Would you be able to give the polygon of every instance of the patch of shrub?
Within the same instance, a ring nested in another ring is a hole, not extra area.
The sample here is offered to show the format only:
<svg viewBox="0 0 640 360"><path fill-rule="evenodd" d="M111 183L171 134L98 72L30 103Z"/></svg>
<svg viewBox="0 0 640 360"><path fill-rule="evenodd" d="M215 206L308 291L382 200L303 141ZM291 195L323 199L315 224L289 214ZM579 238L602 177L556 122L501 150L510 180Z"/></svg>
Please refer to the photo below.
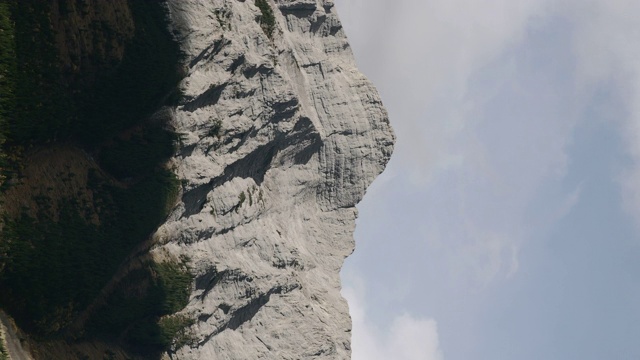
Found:
<svg viewBox="0 0 640 360"><path fill-rule="evenodd" d="M211 137L220 137L222 133L222 121L219 119L213 119L212 121L212 125L209 129L207 135Z"/></svg>
<svg viewBox="0 0 640 360"><path fill-rule="evenodd" d="M261 15L258 20L263 30L268 37L272 38L275 27L275 17L272 9L270 5L267 0L255 0L255 5L261 10Z"/></svg>
<svg viewBox="0 0 640 360"><path fill-rule="evenodd" d="M238 213L238 211L243 204L246 200L246 196L244 192L244 191L240 193L238 197L238 202L236 206L235 207L235 212Z"/></svg>
<svg viewBox="0 0 640 360"><path fill-rule="evenodd" d="M0 360L9 360L8 357L8 355L4 347L3 341L0 337Z"/></svg>
<svg viewBox="0 0 640 360"><path fill-rule="evenodd" d="M188 301L193 277L184 263L167 262L159 263L149 262L143 267L128 274L108 300L108 304L99 310L88 323L88 330L97 335L117 336L123 338L134 351L146 353L167 350L173 344L184 345L188 338L185 328L193 324L193 320L181 315L172 315L185 307Z"/></svg>

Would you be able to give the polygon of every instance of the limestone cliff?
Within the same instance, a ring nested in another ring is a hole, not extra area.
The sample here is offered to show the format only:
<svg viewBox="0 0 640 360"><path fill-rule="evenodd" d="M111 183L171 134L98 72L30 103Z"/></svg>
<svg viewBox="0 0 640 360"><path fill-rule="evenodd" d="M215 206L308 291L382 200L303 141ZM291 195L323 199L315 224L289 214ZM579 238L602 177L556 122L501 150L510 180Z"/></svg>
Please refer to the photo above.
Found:
<svg viewBox="0 0 640 360"><path fill-rule="evenodd" d="M374 178L382 171L392 152L394 136L375 87L358 71L332 0L239 1L235 0L173 0L169 2L174 29L187 56L189 71L181 86L186 99L175 111L175 128L181 139L180 150L172 161L182 185L181 201L155 235L158 244L151 251L156 259L188 257L195 280L189 302L181 314L196 320L188 329L192 340L170 354L173 359L344 359L350 358L350 319L346 301L341 297L339 272L344 260L354 249L353 233L357 211L355 207Z"/></svg>

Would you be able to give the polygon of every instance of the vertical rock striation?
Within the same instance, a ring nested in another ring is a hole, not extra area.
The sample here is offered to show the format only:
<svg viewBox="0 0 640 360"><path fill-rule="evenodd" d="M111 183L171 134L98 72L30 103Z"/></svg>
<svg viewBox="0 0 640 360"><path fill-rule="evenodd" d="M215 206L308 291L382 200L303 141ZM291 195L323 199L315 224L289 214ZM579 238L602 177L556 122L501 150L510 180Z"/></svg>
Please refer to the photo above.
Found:
<svg viewBox="0 0 640 360"><path fill-rule="evenodd" d="M331 0L268 0L276 20L270 37L263 30L269 19L252 0L173 0L169 2L174 29L186 53L189 71L182 85L184 100L175 113L175 128L181 139L180 151L172 160L183 187L181 201L155 235L157 244L151 253L157 258L188 258L195 281L188 306L181 313L196 320L189 328L190 340L169 355L177 359L349 359L351 321L346 301L341 297L339 272L345 258L354 250L353 232L357 213L356 207L368 186L383 169L392 152L394 137L376 88L357 70L352 53Z"/></svg>

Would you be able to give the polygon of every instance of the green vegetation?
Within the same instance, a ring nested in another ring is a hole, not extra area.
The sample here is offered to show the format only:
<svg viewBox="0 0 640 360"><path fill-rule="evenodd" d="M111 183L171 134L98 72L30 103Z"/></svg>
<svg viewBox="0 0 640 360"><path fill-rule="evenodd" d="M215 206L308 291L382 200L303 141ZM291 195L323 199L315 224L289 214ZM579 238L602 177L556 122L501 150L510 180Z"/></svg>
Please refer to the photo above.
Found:
<svg viewBox="0 0 640 360"><path fill-rule="evenodd" d="M240 193L238 197L238 203L235 208L235 212L237 213L239 209L243 204L246 200L246 196L244 192L244 191Z"/></svg>
<svg viewBox="0 0 640 360"><path fill-rule="evenodd" d="M4 0L5 6L10 9L15 38L15 67L13 76L14 94L10 107L13 111L7 116L9 133L8 140L9 145L23 145L47 140L64 138L73 126L74 107L68 95L67 87L63 80L57 55L54 36L49 15L51 11L51 2Z"/></svg>
<svg viewBox="0 0 640 360"><path fill-rule="evenodd" d="M54 334L71 322L74 308L86 305L92 296L96 294L109 275L102 266L108 261L105 256L97 256L100 251L109 250L107 239L98 229L87 224L71 206L65 206L59 222L41 213L41 218L37 220L25 215L16 221L5 219L5 228L2 245L6 247L5 253L10 254L6 262L0 285L4 290L0 296L3 306L24 328L43 336ZM77 247L75 251L81 252L81 256L76 257L70 245Z"/></svg>
<svg viewBox="0 0 640 360"><path fill-rule="evenodd" d="M16 220L6 218L0 252L10 254L5 263L5 268L0 277L0 287L7 290L0 292L0 301L24 328L41 336L49 336L57 334L72 322L77 312L87 306L113 274L120 263L140 241L146 239L165 218L168 205L172 203L177 183L172 173L158 169L154 176L150 176L128 189L112 186L94 173L90 173L94 204L79 204L72 199L65 199L58 202L59 213L56 220L47 210L52 207L51 200L45 197L37 197L41 209L34 219L26 213ZM100 225L96 225L86 220L92 208L101 209L99 213Z"/></svg>
<svg viewBox="0 0 640 360"><path fill-rule="evenodd" d="M268 37L272 38L275 27L275 17L272 9L267 0L255 0L255 4L261 11L261 15L258 20L263 30Z"/></svg>
<svg viewBox="0 0 640 360"><path fill-rule="evenodd" d="M130 0L129 5L135 24L135 33L126 45L122 60L115 65L93 53L89 55L95 66L94 73L70 76L59 56L51 21L52 1L0 0L0 192L6 175L19 179L24 155L31 148L42 148L61 143L81 149L94 157L100 169L87 169L89 181L78 193L89 193L88 200L72 197L53 198L46 194L29 194L37 206L13 217L4 214L0 221L0 306L13 316L21 327L40 339L60 338L83 310L93 301L124 259L162 223L176 198L179 184L172 172L163 165L174 152L175 134L167 130L161 120L148 120L163 104L180 101L180 93L176 88L180 75L180 51L166 27L166 16L161 2ZM169 316L185 307L192 280L183 264L152 264L129 275L130 285L118 290L89 322L91 331L87 335L127 340L131 343L165 349L174 338L183 338L188 319ZM107 36L115 36L103 21L92 25ZM61 0L62 17L69 11L69 0ZM131 298L131 291L140 291L139 296Z"/></svg>
<svg viewBox="0 0 640 360"><path fill-rule="evenodd" d="M229 22L229 12L224 10L216 9L214 13L219 24L223 29L228 28L229 30L231 29L231 25Z"/></svg>
<svg viewBox="0 0 640 360"><path fill-rule="evenodd" d="M165 129L157 127L146 127L139 131L133 134L127 139L116 138L110 144L103 147L99 160L103 168L120 180L137 177L148 174L154 170L157 164L161 163L167 159L173 154L174 148L173 144L177 139L175 134Z"/></svg>
<svg viewBox="0 0 640 360"><path fill-rule="evenodd" d="M86 93L78 98L79 106L84 120L82 126L74 125L76 136L88 147L105 138L138 123L167 101L176 101L177 85L180 79L180 70L179 65L181 57L178 45L173 41L166 25L166 15L160 2L130 0L129 3L134 17L136 29L135 35L128 47L121 64L116 68L100 73L92 92Z"/></svg>
<svg viewBox="0 0 640 360"><path fill-rule="evenodd" d="M212 121L212 125L208 132L208 136L214 136L219 138L221 136L222 132L222 121L219 119L213 119Z"/></svg>
<svg viewBox="0 0 640 360"><path fill-rule="evenodd" d="M4 151L3 146L6 141L8 134L8 119L14 111L15 103L14 93L15 89L16 60L15 49L15 41L14 28L11 20L11 16L9 4L0 1L0 190L9 174L9 165L6 152Z"/></svg>
<svg viewBox="0 0 640 360"><path fill-rule="evenodd" d="M19 144L40 143L51 140L72 140L91 148L102 141L135 124L159 107L173 91L180 78L177 65L180 57L178 45L174 42L165 25L166 16L160 2L129 1L136 26L134 37L127 46L122 60L116 67L94 54L92 59L99 68L99 72L81 76L75 81L64 74L62 69L65 65L60 62L49 16L51 12L51 2L4 0L2 8L5 14L10 10L15 30L15 56L3 51L3 57L14 58L17 66L14 72L15 96L8 100L8 108L15 109L8 118L11 141ZM114 36L110 28L97 22L94 26L106 36ZM96 78L89 85L85 78Z"/></svg>
<svg viewBox="0 0 640 360"><path fill-rule="evenodd" d="M173 316L168 316L161 319L159 325L162 334L160 339L164 342L162 343L171 344L172 350L176 350L186 345L192 344L195 340L193 335L186 331L187 327L192 325L196 322L193 319L178 315Z"/></svg>
<svg viewBox="0 0 640 360"><path fill-rule="evenodd" d="M4 343L2 338L0 336L0 360L9 360L7 352L4 347Z"/></svg>
<svg viewBox="0 0 640 360"><path fill-rule="evenodd" d="M108 305L99 310L88 325L88 331L98 334L111 335L117 334L121 337L135 350L147 352L160 351L169 347L174 343L178 347L184 345L190 339L184 328L193 324L193 320L181 315L172 315L186 306L191 288L192 278L185 263L164 262L159 264L150 262L146 264L140 269L133 271L120 283L118 289L108 298Z"/></svg>

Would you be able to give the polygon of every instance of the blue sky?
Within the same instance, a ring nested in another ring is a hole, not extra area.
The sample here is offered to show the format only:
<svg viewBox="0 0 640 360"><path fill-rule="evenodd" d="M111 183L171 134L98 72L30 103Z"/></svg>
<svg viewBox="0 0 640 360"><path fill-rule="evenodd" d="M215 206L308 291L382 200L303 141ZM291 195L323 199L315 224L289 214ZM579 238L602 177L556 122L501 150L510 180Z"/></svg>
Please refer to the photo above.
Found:
<svg viewBox="0 0 640 360"><path fill-rule="evenodd" d="M353 319L353 360L640 359L640 209L640 14L640 2L627 0L490 0L482 2L471 0L335 0L360 68L378 87L398 137L397 149L385 173L373 185L361 204L356 236L357 251L348 259L341 276Z"/></svg>

